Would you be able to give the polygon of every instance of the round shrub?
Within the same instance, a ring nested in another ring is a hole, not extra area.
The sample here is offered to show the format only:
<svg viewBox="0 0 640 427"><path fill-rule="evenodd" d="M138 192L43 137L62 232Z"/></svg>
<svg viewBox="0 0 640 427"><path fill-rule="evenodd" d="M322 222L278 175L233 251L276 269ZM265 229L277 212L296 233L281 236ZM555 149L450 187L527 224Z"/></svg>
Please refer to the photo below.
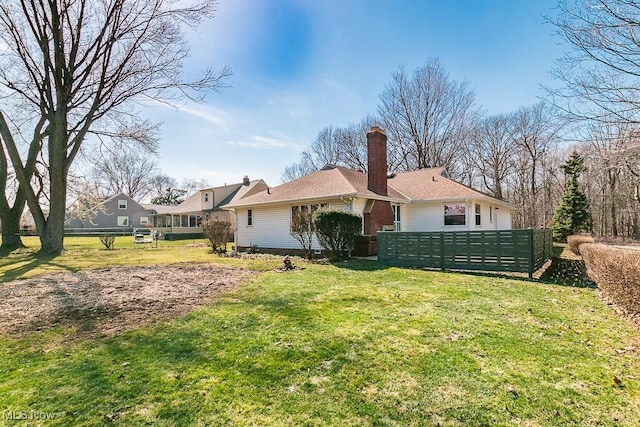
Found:
<svg viewBox="0 0 640 427"><path fill-rule="evenodd" d="M330 257L336 259L346 259L350 258L355 246L357 236L361 235L362 227L362 218L358 215L348 212L340 211L318 210L313 214L313 222L317 238L322 247L329 252Z"/></svg>

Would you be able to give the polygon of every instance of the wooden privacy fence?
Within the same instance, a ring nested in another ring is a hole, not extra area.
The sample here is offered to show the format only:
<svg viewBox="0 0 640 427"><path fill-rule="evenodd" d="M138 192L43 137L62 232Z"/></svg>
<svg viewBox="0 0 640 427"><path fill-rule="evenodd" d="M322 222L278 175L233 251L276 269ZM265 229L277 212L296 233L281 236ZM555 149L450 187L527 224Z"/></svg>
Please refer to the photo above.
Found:
<svg viewBox="0 0 640 427"><path fill-rule="evenodd" d="M451 232L378 232L378 261L383 264L397 266L426 267L447 269L521 272L527 272L530 278L552 255L552 238L550 229L528 229L518 230Z"/></svg>

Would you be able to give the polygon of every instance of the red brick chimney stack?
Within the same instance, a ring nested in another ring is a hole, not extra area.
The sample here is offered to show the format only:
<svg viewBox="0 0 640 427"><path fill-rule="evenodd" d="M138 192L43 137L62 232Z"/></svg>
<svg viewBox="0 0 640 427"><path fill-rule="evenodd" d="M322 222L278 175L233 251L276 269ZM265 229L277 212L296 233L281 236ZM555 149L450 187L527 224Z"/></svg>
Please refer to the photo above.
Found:
<svg viewBox="0 0 640 427"><path fill-rule="evenodd" d="M373 126L367 134L368 160L368 189L373 192L380 195L387 196L387 138L383 130L377 126Z"/></svg>

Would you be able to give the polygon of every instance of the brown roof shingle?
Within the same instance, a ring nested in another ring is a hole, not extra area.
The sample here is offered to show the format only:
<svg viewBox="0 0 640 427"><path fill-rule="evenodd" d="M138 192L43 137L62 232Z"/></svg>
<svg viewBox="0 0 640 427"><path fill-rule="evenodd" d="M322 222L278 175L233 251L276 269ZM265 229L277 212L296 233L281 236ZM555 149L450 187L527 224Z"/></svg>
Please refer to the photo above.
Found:
<svg viewBox="0 0 640 427"><path fill-rule="evenodd" d="M328 165L323 169L300 178L244 198L240 200L235 200L226 206L231 208L243 206L274 204L298 201L351 196L375 199L388 199L403 202L471 197L489 197L487 195L445 177L444 173L445 167L423 169L415 171L396 174L388 179L388 197L381 196L368 190L368 178L366 173L338 166Z"/></svg>

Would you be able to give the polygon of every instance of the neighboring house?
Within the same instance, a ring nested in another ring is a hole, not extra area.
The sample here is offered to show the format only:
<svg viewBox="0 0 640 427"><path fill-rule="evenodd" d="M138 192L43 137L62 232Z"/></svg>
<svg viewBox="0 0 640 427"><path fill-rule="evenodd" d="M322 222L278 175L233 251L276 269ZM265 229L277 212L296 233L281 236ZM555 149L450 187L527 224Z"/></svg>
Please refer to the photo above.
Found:
<svg viewBox="0 0 640 427"><path fill-rule="evenodd" d="M102 229L124 229L131 228L150 227L151 221L151 213L127 195L123 193L106 198L96 206L85 207L79 206L75 206L70 209L68 219L64 229L69 232L76 231L88 231Z"/></svg>
<svg viewBox="0 0 640 427"><path fill-rule="evenodd" d="M178 205L174 206L146 204L142 206L151 214L152 220L149 226L163 233L180 234L202 233L202 222L210 219L227 220L233 223L235 218L222 208L226 204L254 194L268 188L267 184L262 180L251 181L245 176L242 183L228 185L200 190Z"/></svg>
<svg viewBox="0 0 640 427"><path fill-rule="evenodd" d="M511 229L511 213L515 207L448 178L444 168L431 168L387 176L386 136L380 128L374 127L367 133L368 147L368 173L337 166L329 165L316 172L273 188L268 188L253 195L232 201L224 207L234 213L236 219L235 242L239 249L256 247L264 251L300 250L300 245L290 234L292 213L299 209L329 209L350 211L363 217L363 235L374 236L381 230L398 231L441 231ZM316 250L322 249L316 240L313 246Z"/></svg>

